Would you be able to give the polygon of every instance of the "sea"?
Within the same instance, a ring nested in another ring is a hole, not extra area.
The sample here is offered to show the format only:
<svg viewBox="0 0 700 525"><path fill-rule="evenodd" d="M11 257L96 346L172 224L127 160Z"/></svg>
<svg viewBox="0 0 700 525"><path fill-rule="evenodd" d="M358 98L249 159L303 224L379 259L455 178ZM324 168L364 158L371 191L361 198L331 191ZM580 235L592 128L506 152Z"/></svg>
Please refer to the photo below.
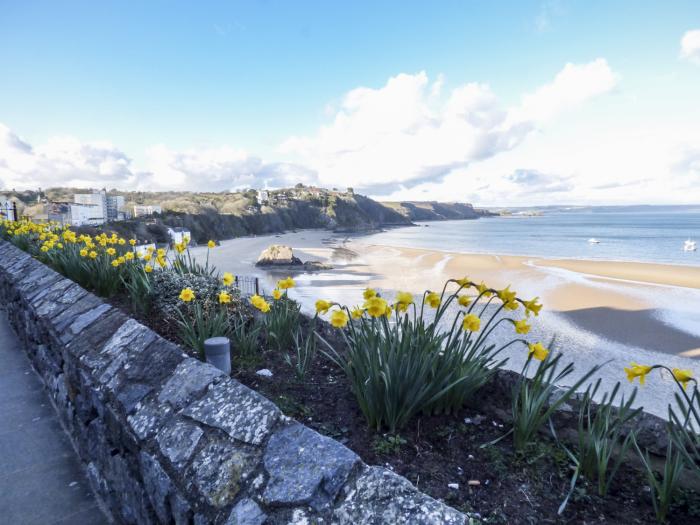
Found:
<svg viewBox="0 0 700 525"><path fill-rule="evenodd" d="M463 220L417 223L417 227L404 227L392 229L362 237L364 243L429 249L454 252L617 261L629 261L700 266L700 206L655 207L608 207L579 210L546 210L537 215L528 215L523 212L518 215L489 217L476 220ZM689 239L697 241L698 251L683 251L684 242ZM595 238L599 243L588 242Z"/></svg>

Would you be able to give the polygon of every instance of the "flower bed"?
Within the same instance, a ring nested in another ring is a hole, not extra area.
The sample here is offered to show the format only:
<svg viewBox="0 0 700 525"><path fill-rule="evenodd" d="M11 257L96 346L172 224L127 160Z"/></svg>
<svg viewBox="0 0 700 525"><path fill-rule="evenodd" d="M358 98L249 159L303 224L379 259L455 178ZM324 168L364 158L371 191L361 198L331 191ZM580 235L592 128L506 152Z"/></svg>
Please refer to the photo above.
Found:
<svg viewBox="0 0 700 525"><path fill-rule="evenodd" d="M486 522L583 521L634 519L641 524L670 517L680 522L698 519L698 494L681 488L683 477L691 482L698 480L698 437L689 428L700 423L700 397L695 380L684 370L666 370L678 383L678 395L670 415L668 448L661 476L652 473L651 459L630 431L640 414L613 389L599 405L590 402L593 387L576 403L578 426L573 442L557 442L558 429L548 424L555 410L574 397L575 389L596 376L595 367L570 389L555 389L555 385L572 372L572 365L561 364L561 353L524 338L541 307L536 300L523 300L508 288L498 291L465 278L448 281L441 292L426 291L420 298L401 292L391 301L367 289L362 306L351 308L326 300L317 301L317 317L306 319L285 292L295 284L291 278L281 280L270 297L253 296L248 303L231 288L232 277L191 259L185 242L171 250L155 250L140 257L131 250L132 242L114 236L80 237L69 230L27 223L1 223L0 235L84 286L128 309L163 335L181 343L194 355L201 356L203 339L225 334L234 340L234 376L268 396L288 414L345 443L369 463L385 463L414 482L422 490ZM521 346L529 359L509 399L490 399L483 390L503 363L502 350L510 345ZM496 348L489 336L498 325L512 325L513 340ZM657 367L633 364L625 371L629 380L643 379ZM492 417L494 403L510 412L509 417ZM262 366L272 371L272 379L255 373ZM644 468L635 468L627 456L639 457Z"/></svg>

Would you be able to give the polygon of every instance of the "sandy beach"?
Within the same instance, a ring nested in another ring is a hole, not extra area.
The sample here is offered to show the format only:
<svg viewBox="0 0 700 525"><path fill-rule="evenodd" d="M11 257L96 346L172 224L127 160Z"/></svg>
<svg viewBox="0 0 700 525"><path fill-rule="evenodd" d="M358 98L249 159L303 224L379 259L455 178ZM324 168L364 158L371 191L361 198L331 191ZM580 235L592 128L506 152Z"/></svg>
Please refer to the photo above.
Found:
<svg viewBox="0 0 700 525"><path fill-rule="evenodd" d="M601 374L611 383L620 380L627 386L622 368L631 362L659 363L691 369L700 374L700 296L700 268L658 264L556 259L443 252L366 243L362 237L345 237L327 231L305 230L285 234L242 238L226 241L210 252L210 261L222 271L230 271L242 275L258 275L266 291L272 290L277 279L290 272L298 284L292 295L311 313L314 300L322 297L350 305L361 303L361 291L368 286L378 288L389 297L399 289L421 294L425 289L439 290L447 278L467 276L477 282L483 281L497 289L510 284L524 298L539 297L545 306L531 333L532 337L548 342L556 335L556 347L570 354L581 371L595 363L612 360ZM261 250L274 243L292 246L296 255L303 260L316 260L332 264L333 270L311 273L297 273L286 270L268 271L254 267ZM670 399L671 378L661 378L648 384L640 394L640 399L650 411L662 413L666 410L663 399ZM508 366L517 370L524 361L522 352L514 352ZM205 248L194 248L194 254L200 257L205 254Z"/></svg>

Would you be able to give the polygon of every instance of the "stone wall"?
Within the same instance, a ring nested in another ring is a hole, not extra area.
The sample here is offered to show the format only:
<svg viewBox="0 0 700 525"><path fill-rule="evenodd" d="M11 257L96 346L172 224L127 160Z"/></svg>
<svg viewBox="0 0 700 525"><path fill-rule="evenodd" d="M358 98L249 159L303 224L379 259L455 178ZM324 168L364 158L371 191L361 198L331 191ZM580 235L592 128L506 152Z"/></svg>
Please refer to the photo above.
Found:
<svg viewBox="0 0 700 525"><path fill-rule="evenodd" d="M454 524L467 522L466 516L416 490L409 481L383 468L366 466L353 451L287 417L270 401L210 366L185 355L182 350L5 241L0 241L0 297L25 350L46 386L86 468L92 487L118 523L230 524L323 523L355 524L376 523Z"/></svg>

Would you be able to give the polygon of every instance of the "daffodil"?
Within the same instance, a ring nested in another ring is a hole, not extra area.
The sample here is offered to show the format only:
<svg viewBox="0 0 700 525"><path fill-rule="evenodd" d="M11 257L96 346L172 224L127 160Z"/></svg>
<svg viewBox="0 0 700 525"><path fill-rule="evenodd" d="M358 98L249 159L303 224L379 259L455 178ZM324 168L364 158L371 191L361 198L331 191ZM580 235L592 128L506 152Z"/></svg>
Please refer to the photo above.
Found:
<svg viewBox="0 0 700 525"><path fill-rule="evenodd" d="M216 247L216 244L214 240L209 240L207 244L207 247L210 249L212 249Z"/></svg>
<svg viewBox="0 0 700 525"><path fill-rule="evenodd" d="M493 295L489 288L484 282L482 280L480 284L476 286L477 290L479 293L479 295L487 298L491 297Z"/></svg>
<svg viewBox="0 0 700 525"><path fill-rule="evenodd" d="M106 252L108 255L113 256L116 254L116 250L114 248L110 247L111 248L107 248Z"/></svg>
<svg viewBox="0 0 700 525"><path fill-rule="evenodd" d="M672 373L674 377L683 387L685 390L687 387L687 383L693 379L693 375L691 371L687 369L683 369L673 368Z"/></svg>
<svg viewBox="0 0 700 525"><path fill-rule="evenodd" d="M510 311L514 311L518 309L520 304L517 300L512 300L507 302L503 305L505 309Z"/></svg>
<svg viewBox="0 0 700 525"><path fill-rule="evenodd" d="M233 275L229 272L224 272L223 276L222 277L222 281L225 286L229 286L233 283L235 279Z"/></svg>
<svg viewBox="0 0 700 525"><path fill-rule="evenodd" d="M433 308L437 308L440 304L440 296L438 293L434 292L430 292L426 295L425 299L425 303L429 305L429 306Z"/></svg>
<svg viewBox="0 0 700 525"><path fill-rule="evenodd" d="M386 318L390 319L393 312L393 309L391 305L387 304L384 314Z"/></svg>
<svg viewBox="0 0 700 525"><path fill-rule="evenodd" d="M510 290L510 284L507 287L497 292L498 298L504 303L508 303L515 300L516 296L516 292Z"/></svg>
<svg viewBox="0 0 700 525"><path fill-rule="evenodd" d="M645 382L645 377L653 368L652 366L642 365L632 362L629 368L624 368L625 373L626 371L627 379L632 383L636 377L639 377L640 383L642 386Z"/></svg>
<svg viewBox="0 0 700 525"><path fill-rule="evenodd" d="M132 238L132 239L129 240L129 244L132 246L135 246L137 241L135 241L137 240Z"/></svg>
<svg viewBox="0 0 700 525"><path fill-rule="evenodd" d="M463 307L465 307L469 305L471 300L470 296L464 295L460 295L458 298L458 304Z"/></svg>
<svg viewBox="0 0 700 525"><path fill-rule="evenodd" d="M97 255L96 251L92 250L94 251L90 251L89 254L88 254L91 259L95 259L97 256Z"/></svg>
<svg viewBox="0 0 700 525"><path fill-rule="evenodd" d="M535 297L535 298L529 301L522 301L526 311L526 316L532 313L536 316L538 316L540 311L542 308L542 304L537 303L539 297Z"/></svg>
<svg viewBox="0 0 700 525"><path fill-rule="evenodd" d="M462 326L463 330L468 331L475 332L479 331L480 327L480 319L477 315L469 313L465 316L463 320Z"/></svg>
<svg viewBox="0 0 700 525"><path fill-rule="evenodd" d="M317 314L321 315L326 314L331 307L332 303L328 301L321 299L320 299L315 302L315 307Z"/></svg>
<svg viewBox="0 0 700 525"><path fill-rule="evenodd" d="M81 257L86 257L88 254L88 250L84 248L79 251Z"/></svg>
<svg viewBox="0 0 700 525"><path fill-rule="evenodd" d="M153 267L149 265L145 265L144 267L144 271L147 273L151 273L153 269Z"/></svg>
<svg viewBox="0 0 700 525"><path fill-rule="evenodd" d="M359 319L363 317L364 311L361 307L356 307L351 310L351 315L353 319Z"/></svg>
<svg viewBox="0 0 700 525"><path fill-rule="evenodd" d="M178 298L184 302L189 302L195 299L195 294L191 288L184 288L181 292Z"/></svg>
<svg viewBox="0 0 700 525"><path fill-rule="evenodd" d="M274 289L272 293L272 296L274 300L279 300L282 296L282 292L278 289Z"/></svg>
<svg viewBox="0 0 700 525"><path fill-rule="evenodd" d="M523 320L515 321L513 322L515 329L516 333L524 335L528 333L531 327L531 326L527 324L527 320L525 319L521 319Z"/></svg>
<svg viewBox="0 0 700 525"><path fill-rule="evenodd" d="M186 244L183 242L181 243L177 243L175 244L175 248L178 253L180 253L184 252L186 248Z"/></svg>
<svg viewBox="0 0 700 525"><path fill-rule="evenodd" d="M538 342L533 344L532 343L528 345L529 351L529 355L540 361L544 361L547 357L550 351L544 347L540 342Z"/></svg>
<svg viewBox="0 0 700 525"><path fill-rule="evenodd" d="M461 287L465 287L470 285L471 283L470 279L466 276L462 278L456 280L456 283Z"/></svg>
<svg viewBox="0 0 700 525"><path fill-rule="evenodd" d="M124 245L126 244L126 240L122 238L121 237L118 241L118 244L123 246Z"/></svg>
<svg viewBox="0 0 700 525"><path fill-rule="evenodd" d="M145 253L147 254L143 255L143 260L147 262L151 261L152 257L153 256L149 253Z"/></svg>
<svg viewBox="0 0 700 525"><path fill-rule="evenodd" d="M385 314L388 305L386 301L382 298L378 296L373 296L366 300L363 306L366 312L371 316L376 318L381 316Z"/></svg>
<svg viewBox="0 0 700 525"><path fill-rule="evenodd" d="M226 304L230 303L231 299L231 295L224 291L223 291L219 293L218 298L220 304Z"/></svg>
<svg viewBox="0 0 700 525"><path fill-rule="evenodd" d="M377 295L377 293L374 289L368 288L366 288L363 293L363 297L365 300L369 300Z"/></svg>
<svg viewBox="0 0 700 525"><path fill-rule="evenodd" d="M409 305L413 303L414 301L412 294L408 292L403 292L399 291L396 296L395 303L395 307L398 312L404 312L408 309Z"/></svg>
<svg viewBox="0 0 700 525"><path fill-rule="evenodd" d="M279 280L277 284L278 288L282 290L284 290L295 287L295 282L292 278L288 276L286 279Z"/></svg>
<svg viewBox="0 0 700 525"><path fill-rule="evenodd" d="M125 260L129 261L134 259L134 253L132 252L126 252L124 256Z"/></svg>
<svg viewBox="0 0 700 525"><path fill-rule="evenodd" d="M261 296L256 294L252 296L250 300L254 307L260 311L267 314L270 310L270 306L268 302Z"/></svg>
<svg viewBox="0 0 700 525"><path fill-rule="evenodd" d="M111 265L116 268L117 267L121 264L120 263L118 259L115 259L111 261Z"/></svg>
<svg viewBox="0 0 700 525"><path fill-rule="evenodd" d="M344 328L347 324L349 319L347 314L342 310L334 310L329 317L329 321L332 326L336 328Z"/></svg>

